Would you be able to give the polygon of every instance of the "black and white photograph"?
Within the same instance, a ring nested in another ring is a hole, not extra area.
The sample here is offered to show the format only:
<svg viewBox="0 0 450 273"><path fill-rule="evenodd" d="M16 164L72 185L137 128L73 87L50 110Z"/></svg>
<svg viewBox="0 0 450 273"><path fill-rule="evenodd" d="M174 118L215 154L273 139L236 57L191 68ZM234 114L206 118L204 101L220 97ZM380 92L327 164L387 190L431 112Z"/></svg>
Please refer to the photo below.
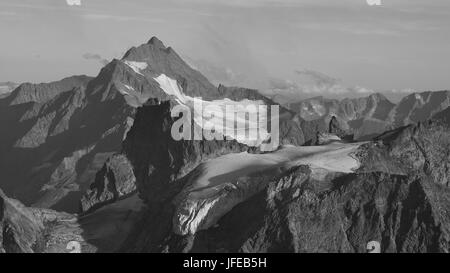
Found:
<svg viewBox="0 0 450 273"><path fill-rule="evenodd" d="M275 257L301 261L304 254L351 253L363 255L397 253L450 253L450 0L55 0L0 0L0 260L8 253L67 253L69 257L104 254L144 253L156 262L161 257L180 272L210 272L240 268L248 271L275 270Z"/></svg>

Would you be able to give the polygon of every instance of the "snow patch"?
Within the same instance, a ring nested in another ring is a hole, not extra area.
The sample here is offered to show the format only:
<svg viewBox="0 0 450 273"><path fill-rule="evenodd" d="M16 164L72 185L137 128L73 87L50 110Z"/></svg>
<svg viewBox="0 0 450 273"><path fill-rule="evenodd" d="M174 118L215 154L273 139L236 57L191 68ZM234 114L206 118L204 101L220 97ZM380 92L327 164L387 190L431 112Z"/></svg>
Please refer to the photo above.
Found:
<svg viewBox="0 0 450 273"><path fill-rule="evenodd" d="M124 85L127 89L131 91L135 91L136 90L132 87L128 85L124 84Z"/></svg>
<svg viewBox="0 0 450 273"><path fill-rule="evenodd" d="M120 86L117 88L120 94L125 95L130 95L129 91L130 91L134 92L135 90L134 88L130 86L125 84L121 84L121 86ZM122 88L122 85L125 87L126 88Z"/></svg>
<svg viewBox="0 0 450 273"><path fill-rule="evenodd" d="M159 84L161 89L167 94L175 97L176 101L181 104L186 104L188 97L191 101L192 99L191 97L185 96L183 92L182 93L181 88L178 84L177 81L169 77L164 74L161 74L161 75L153 79Z"/></svg>
<svg viewBox="0 0 450 273"><path fill-rule="evenodd" d="M142 70L145 70L148 66L148 64L144 62L140 62L130 61L125 60L124 63L128 66L135 72L138 74L143 75L142 72Z"/></svg>
<svg viewBox="0 0 450 273"><path fill-rule="evenodd" d="M419 101L421 104L425 104L424 98L420 95L422 94L415 94L415 99Z"/></svg>

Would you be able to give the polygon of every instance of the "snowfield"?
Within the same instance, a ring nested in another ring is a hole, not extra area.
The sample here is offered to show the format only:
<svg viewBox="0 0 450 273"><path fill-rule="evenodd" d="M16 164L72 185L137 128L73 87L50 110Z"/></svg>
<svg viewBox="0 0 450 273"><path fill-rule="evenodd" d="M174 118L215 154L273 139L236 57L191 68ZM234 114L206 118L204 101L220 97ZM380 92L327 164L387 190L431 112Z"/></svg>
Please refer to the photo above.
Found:
<svg viewBox="0 0 450 273"><path fill-rule="evenodd" d="M362 143L347 144L340 142L334 142L327 145L306 147L286 146L275 152L263 154L238 153L225 155L206 162L198 166L192 173L190 180L181 192L175 199L176 212L173 219L173 231L179 235L194 234L200 230L207 229L217 224L221 217L231 210L234 206L247 200L262 190L275 178L286 170L295 166L308 165L312 169L311 177L319 180L325 178L328 173L353 173L361 164L353 155Z"/></svg>
<svg viewBox="0 0 450 273"><path fill-rule="evenodd" d="M258 118L249 118L252 117L258 117L259 106L265 104L261 101L254 101L246 99L241 101L235 101L227 99L208 101L185 95L176 80L172 79L164 74L153 79L160 84L160 88L168 95L173 96L176 101L180 104L188 107L194 115L194 120L197 125L205 129L214 129L222 135L237 140L237 141L250 146L259 146L264 141L268 139L269 135L266 127L259 126L259 124L267 124L267 116L262 114L258 125ZM243 116L237 113L245 113L246 111L250 116Z"/></svg>
<svg viewBox="0 0 450 273"><path fill-rule="evenodd" d="M328 172L332 172L351 173L359 167L359 163L352 155L362 143L350 143L348 144L335 142L330 144L322 146L307 146L303 147L291 146L285 146L276 152L263 154L250 154L246 152L242 153L224 155L209 161L199 166L200 171L195 180L191 182L189 191L200 191L208 187L214 187L224 183L235 181L240 177L251 175L252 173L265 171L281 167L288 169L300 165L308 165L312 169L322 169Z"/></svg>

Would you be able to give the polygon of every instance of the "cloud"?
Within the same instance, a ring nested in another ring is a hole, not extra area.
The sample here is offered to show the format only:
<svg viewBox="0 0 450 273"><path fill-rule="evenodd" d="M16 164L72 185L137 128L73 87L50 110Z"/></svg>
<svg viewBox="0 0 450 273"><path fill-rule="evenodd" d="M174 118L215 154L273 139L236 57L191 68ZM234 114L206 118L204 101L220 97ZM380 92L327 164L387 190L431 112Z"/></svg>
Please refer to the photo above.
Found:
<svg viewBox="0 0 450 273"><path fill-rule="evenodd" d="M273 89L278 90L298 90L300 87L294 82L290 80L286 79L283 79L273 78L269 80L270 87Z"/></svg>
<svg viewBox="0 0 450 273"><path fill-rule="evenodd" d="M296 25L300 29L319 32L326 31L346 33L354 35L374 35L393 36L397 36L402 35L402 31L407 30L407 28L411 26L404 26L401 22L397 23L393 23L390 25L378 25L366 22L351 21L349 22L341 22L338 24L334 22L308 22Z"/></svg>
<svg viewBox="0 0 450 273"><path fill-rule="evenodd" d="M83 58L87 60L95 60L102 64L103 65L105 65L109 63L109 60L108 60L104 58L98 54L88 53L86 53L82 55Z"/></svg>
<svg viewBox="0 0 450 273"><path fill-rule="evenodd" d="M320 85L325 87L329 86L328 87L336 85L341 83L341 80L339 79L334 78L320 72L315 71L311 70L306 69L302 70L297 70L295 71L297 75L301 77L303 81L311 81L316 85Z"/></svg>
<svg viewBox="0 0 450 273"><path fill-rule="evenodd" d="M6 11L0 11L0 16L17 16L17 13L16 12Z"/></svg>
<svg viewBox="0 0 450 273"><path fill-rule="evenodd" d="M374 90L364 87L358 86L354 86L356 87L351 87L349 88L350 92L351 92L359 94L367 94L374 93Z"/></svg>
<svg viewBox="0 0 450 273"><path fill-rule="evenodd" d="M331 98L356 97L367 95L376 92L369 88L358 86L349 85L345 83L340 79L329 76L321 72L307 69L302 70L296 70L293 79L283 79L273 78L269 80L269 85L267 89L263 91L264 94L282 103L293 102L316 96L323 96Z"/></svg>
<svg viewBox="0 0 450 273"><path fill-rule="evenodd" d="M72 6L81 6L81 0L66 0L67 5Z"/></svg>
<svg viewBox="0 0 450 273"><path fill-rule="evenodd" d="M299 87L300 91L307 94L316 94L320 95L325 94L337 95L342 94L362 94L373 93L374 91L365 87L348 85L341 80L327 75L323 73L311 70L306 69L304 70L297 70L295 71L297 75L296 82Z"/></svg>
<svg viewBox="0 0 450 273"><path fill-rule="evenodd" d="M161 18L150 18L138 16L127 16L115 14L90 13L89 13L81 15L83 18L89 20L106 20L122 22L130 22L137 21L144 22L157 23L161 23L165 22L165 20Z"/></svg>
<svg viewBox="0 0 450 273"><path fill-rule="evenodd" d="M242 86L248 78L243 74L239 73L228 67L217 65L213 63L203 59L193 59L183 55L183 59L194 69L197 70L203 74L209 81L216 85L222 84L228 86Z"/></svg>
<svg viewBox="0 0 450 273"><path fill-rule="evenodd" d="M407 88L403 89L393 89L388 92L397 93L404 94L413 93L417 92L417 91L411 88Z"/></svg>
<svg viewBox="0 0 450 273"><path fill-rule="evenodd" d="M295 70L296 76L297 76L295 80L297 84L299 91L303 93L310 94L316 94L320 95L325 94L335 94L346 93L350 91L345 87L340 79L334 78L327 75L323 73L311 70L306 69L304 70Z"/></svg>

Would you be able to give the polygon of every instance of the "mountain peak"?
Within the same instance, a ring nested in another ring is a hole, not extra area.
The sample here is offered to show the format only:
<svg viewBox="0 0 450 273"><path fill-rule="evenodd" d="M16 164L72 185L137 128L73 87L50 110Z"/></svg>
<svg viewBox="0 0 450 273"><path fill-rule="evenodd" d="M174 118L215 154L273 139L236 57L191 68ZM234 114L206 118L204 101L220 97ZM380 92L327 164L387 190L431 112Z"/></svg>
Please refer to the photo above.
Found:
<svg viewBox="0 0 450 273"><path fill-rule="evenodd" d="M149 57L150 56L162 54L158 52L164 52L168 53L169 52L164 43L155 36L153 36L148 42L139 46L130 48L125 54L122 59L125 59L135 61L140 61L145 59Z"/></svg>
<svg viewBox="0 0 450 273"><path fill-rule="evenodd" d="M154 79L162 74L180 83L183 87L185 93L192 96L214 99L220 96L216 87L209 82L201 73L188 66L181 58L170 46L166 47L157 37L152 37L148 42L131 48L124 55L121 60L114 60L108 65L104 67L95 82L99 84L106 81L120 82L131 87L138 82L143 83L142 79L146 78L151 85L155 84ZM161 90L154 91L156 86L147 86L149 94L155 95L154 93ZM125 78L123 71L128 71L130 74ZM145 69L145 72L140 71Z"/></svg>
<svg viewBox="0 0 450 273"><path fill-rule="evenodd" d="M166 48L163 42L160 40L155 36L154 36L148 41L147 45L148 44L152 45L158 48Z"/></svg>

